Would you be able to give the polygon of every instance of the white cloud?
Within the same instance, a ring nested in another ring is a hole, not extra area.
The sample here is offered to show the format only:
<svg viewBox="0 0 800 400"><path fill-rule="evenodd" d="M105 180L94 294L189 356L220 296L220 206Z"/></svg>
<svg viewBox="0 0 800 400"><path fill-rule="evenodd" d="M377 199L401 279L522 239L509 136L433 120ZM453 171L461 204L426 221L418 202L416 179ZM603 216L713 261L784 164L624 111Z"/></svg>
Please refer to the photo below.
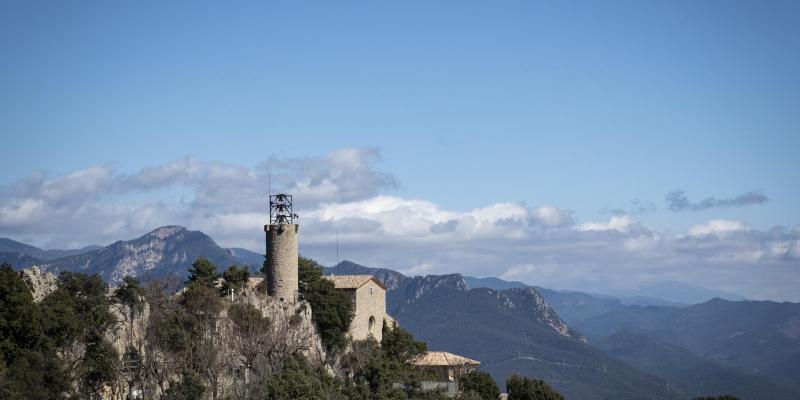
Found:
<svg viewBox="0 0 800 400"><path fill-rule="evenodd" d="M571 211L563 210L551 205L547 204L539 207L533 210L533 216L535 220L547 226L558 226L569 225L574 222Z"/></svg>
<svg viewBox="0 0 800 400"><path fill-rule="evenodd" d="M512 280L522 276L526 275L535 271L536 267L532 265L518 265L512 267L508 269L500 275L501 278L506 279Z"/></svg>
<svg viewBox="0 0 800 400"><path fill-rule="evenodd" d="M499 202L460 212L424 199L412 199L388 194L400 185L392 175L375 169L381 155L374 149L342 149L320 156L300 158L273 158L253 167L186 157L165 164L147 167L132 175L118 174L111 165L99 165L52 178L39 171L0 191L0 235L51 247L72 247L133 238L161 225L177 224L204 231L224 245L262 251L268 179L272 175L273 191L285 190L295 195L301 226L301 251L327 265L335 262L337 233L342 259L419 274L459 272L470 275L512 278L548 287L601 291L653 279L682 279L709 286L721 286L752 296L780 293L794 300L800 257L800 228L777 228L760 232L742 221L718 219L693 226L679 235L645 226L628 215L613 215L606 221L592 221L576 224L574 213L551 204L532 207L520 202ZM164 191L177 190L190 196L188 202L164 198Z"/></svg>
<svg viewBox="0 0 800 400"><path fill-rule="evenodd" d="M715 235L722 236L736 232L747 231L751 229L747 224L742 221L732 220L714 219L705 224L695 225L690 228L687 232L688 235L693 236Z"/></svg>
<svg viewBox="0 0 800 400"><path fill-rule="evenodd" d="M634 224L634 220L630 216L625 215L621 216L612 216L608 222L587 222L579 225L577 230L584 231L618 231L625 232Z"/></svg>
<svg viewBox="0 0 800 400"><path fill-rule="evenodd" d="M322 156L299 158L272 158L253 168L221 162L200 160L190 156L161 165L149 166L132 175L116 173L110 164L93 166L60 176L50 177L39 171L5 188L0 188L0 235L35 239L36 244L51 247L66 247L108 242L141 233L160 225L177 224L206 229L211 233L222 233L222 240L244 237L242 228L263 225L252 217L266 214L266 198L271 174L273 190L290 191L298 197L298 207L312 207L322 201L356 201L396 187L398 183L393 176L374 169L381 153L375 149L341 149ZM192 195L190 202L164 202L158 195L172 187Z"/></svg>

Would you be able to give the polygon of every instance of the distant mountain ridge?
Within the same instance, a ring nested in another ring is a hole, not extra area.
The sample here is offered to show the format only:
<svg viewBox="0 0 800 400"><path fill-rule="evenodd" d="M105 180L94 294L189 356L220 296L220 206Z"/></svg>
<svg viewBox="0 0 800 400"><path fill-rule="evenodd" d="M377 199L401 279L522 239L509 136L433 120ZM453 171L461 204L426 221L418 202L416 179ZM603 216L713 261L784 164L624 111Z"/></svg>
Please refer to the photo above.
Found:
<svg viewBox="0 0 800 400"><path fill-rule="evenodd" d="M748 300L745 296L737 294L674 281L665 281L636 290L625 291L614 294L590 294L594 297L619 299L622 304L647 306L651 305L662 306L683 306L702 303L715 298L720 298L733 301ZM518 281L509 281L494 277L488 277L480 278L464 276L470 288L484 287L499 290L512 288L537 287ZM560 291L565 294L571 291Z"/></svg>
<svg viewBox="0 0 800 400"><path fill-rule="evenodd" d="M8 249L16 251L6 256L15 268L22 268L38 264L42 270L55 273L62 271L73 271L99 275L112 285L119 283L125 275L140 277L164 277L175 274L182 281L191 263L203 255L223 269L231 265L247 265L257 272L263 261L263 256L243 249L224 249L203 232L190 230L181 226L162 226L134 240L121 240L99 249L95 246L75 251L43 250L6 239L0 240L1 249Z"/></svg>
<svg viewBox="0 0 800 400"><path fill-rule="evenodd" d="M7 238L0 238L0 262L8 262L19 268L23 268L64 257L83 253L101 248L102 246L93 245L78 249L71 249L63 250L57 249L45 250Z"/></svg>
<svg viewBox="0 0 800 400"><path fill-rule="evenodd" d="M680 387L695 398L708 393L735 393L740 399L793 399L799 394L786 387L780 386L762 377L744 373L716 364L674 344L662 342L649 335L622 330L604 339L596 345L609 354L654 375L658 376Z"/></svg>
<svg viewBox="0 0 800 400"><path fill-rule="evenodd" d="M625 364L586 344L583 337L567 325L535 288L529 287L498 290L483 288L470 289L467 279L459 274L435 275L407 277L393 270L367 267L346 261L325 270L327 275L370 274L385 282L387 287L387 311L397 319L402 326L427 343L431 349L451 351L481 361L481 369L490 372L498 382L504 382L506 377L515 372L544 379L552 384L568 398L593 399L617 398L660 399L682 398L681 393L665 391L664 382Z"/></svg>
<svg viewBox="0 0 800 400"><path fill-rule="evenodd" d="M369 274L374 276L387 286L387 310L390 314L402 312L402 308L417 301L438 289L445 289L463 292L470 290L467 279L460 274L434 275L407 277L400 273L389 269L371 268L359 265L349 261L343 261L335 266L326 269L326 275ZM519 304L526 304L533 309L537 320L560 334L584 341L583 337L571 330L567 325L550 306L544 298L532 287L512 288L497 292L497 299L501 304L512 308Z"/></svg>
<svg viewBox="0 0 800 400"><path fill-rule="evenodd" d="M457 274L420 277L408 277L388 269L362 267L352 262L345 262L327 270L335 274L368 273L391 281L387 297L391 312L405 327L437 349L448 349L482 361L481 368L492 373L498 381L511 372L530 374L552 382L570 398L691 398L714 393L732 393L743 399L798 399L800 393L800 304L790 303L712 300L697 305L631 305L611 296L597 296L579 292L558 291L500 279L462 277ZM524 299L526 289L544 300L574 334L567 337L556 335L542 323L530 305L535 299ZM632 373L626 364L611 364L593 347L575 347L574 339L582 334L587 334L590 342L617 359L634 366L646 375ZM513 309L523 304L527 313L517 314ZM635 380L637 388L648 388L639 392L627 386ZM594 372L588 375L576 373L581 369ZM615 378L616 374L627 375L628 379ZM600 370L613 376L596 375Z"/></svg>
<svg viewBox="0 0 800 400"><path fill-rule="evenodd" d="M699 304L717 298L733 301L739 301L748 300L746 297L738 294L720 290L712 289L676 281L663 281L637 290L621 292L616 294L617 296L633 298L638 297L646 297L658 299L674 303L683 304Z"/></svg>
<svg viewBox="0 0 800 400"><path fill-rule="evenodd" d="M545 379L571 398L588 399L616 398L649 399L690 398L725 386L741 398L800 399L800 304L715 299L691 306L653 305L651 299L642 300L644 305L626 304L630 300L578 292L558 291L497 278L473 278L455 274L408 277L391 269L367 267L346 261L325 270L329 274L373 274L387 286L387 310L405 327L436 350L448 350L483 361L482 368L490 372L501 382L510 373L517 372ZM133 240L119 241L103 248L72 250L78 253L57 257L59 250L43 250L8 239L0 240L0 255L19 269L20 264L35 263L47 271L57 272L65 270L99 274L113 285L128 273L141 278L176 275L182 282L192 261L204 254L222 269L230 265L248 265L256 272L263 262L263 255L246 249L221 247L205 234L178 226L164 226Z"/></svg>

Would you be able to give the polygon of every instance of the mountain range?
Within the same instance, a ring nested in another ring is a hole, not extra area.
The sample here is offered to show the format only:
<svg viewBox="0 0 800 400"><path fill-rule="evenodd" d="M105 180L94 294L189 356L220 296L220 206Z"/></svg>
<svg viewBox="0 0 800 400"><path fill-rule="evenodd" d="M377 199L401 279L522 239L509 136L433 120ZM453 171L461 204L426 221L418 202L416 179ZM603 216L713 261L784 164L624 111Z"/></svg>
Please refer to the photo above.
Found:
<svg viewBox="0 0 800 400"><path fill-rule="evenodd" d="M800 399L800 366L800 304L715 299L689 306L631 305L617 298L570 291L558 291L500 279L463 277L458 274L407 278L396 271L364 267L347 261L327 270L333 274L372 274L388 283L387 307L394 317L413 333L439 349L452 351L483 361L481 368L491 373L499 383L512 372L542 377L571 398L691 398L709 394L732 393L743 399ZM555 315L568 326L567 335L561 335L542 315ZM546 309L536 309L539 297L548 305ZM627 370L636 367L636 374Z"/></svg>
<svg viewBox="0 0 800 400"><path fill-rule="evenodd" d="M717 298L690 305L682 301L700 292L703 299L711 293L698 287L671 302L662 292L654 296L617 297L570 291L560 291L494 278L465 277L459 274L407 276L390 269L370 268L346 261L327 269L328 274L373 274L387 286L387 311L415 336L427 342L432 350L446 350L482 361L481 369L490 372L501 385L510 373L520 373L546 380L570 399L675 399L730 392L744 399L795 399L800 397L800 304L763 301L734 301ZM204 233L177 226L165 226L132 240L74 250L44 250L8 239L0 239L0 261L9 261L17 268L36 265L49 272L74 271L99 274L112 285L128 274L142 278L176 276L182 281L192 261L204 255L222 268L232 265L247 265L256 273L263 262L263 255L245 249L221 247Z"/></svg>
<svg viewBox="0 0 800 400"><path fill-rule="evenodd" d="M548 382L568 398L583 399L671 399L684 398L683 393L667 389L666 382L626 364L585 343L585 338L568 326L534 288L511 288L499 291L487 288L470 289L464 277L459 274L407 277L395 271L384 269L369 268L346 261L326 270L327 274L341 275L356 274L370 274L383 281L387 288L387 310L403 327L428 344L430 349L448 351L479 360L482 370L489 372L500 384L513 373L535 376Z"/></svg>
<svg viewBox="0 0 800 400"><path fill-rule="evenodd" d="M0 239L0 261L7 261L17 268L24 268L36 264L43 270L49 272L72 271L99 275L112 285L119 283L125 275L130 275L142 278L176 276L182 280L193 261L200 257L207 258L222 268L226 268L231 265L248 265L254 273L259 270L263 261L262 255L243 249L235 248L229 249L221 247L211 238L203 232L190 230L180 226L163 226L133 240L121 240L104 247L92 246L77 250L44 250L8 239Z"/></svg>

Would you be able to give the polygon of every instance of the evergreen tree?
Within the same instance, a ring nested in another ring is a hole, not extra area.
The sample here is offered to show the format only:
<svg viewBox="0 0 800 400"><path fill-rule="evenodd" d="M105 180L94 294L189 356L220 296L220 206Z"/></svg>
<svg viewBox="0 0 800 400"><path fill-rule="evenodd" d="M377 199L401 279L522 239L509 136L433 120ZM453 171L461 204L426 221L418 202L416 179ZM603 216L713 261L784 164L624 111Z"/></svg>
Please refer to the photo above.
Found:
<svg viewBox="0 0 800 400"><path fill-rule="evenodd" d="M139 281L135 277L129 276L125 276L123 279L123 283L115 290L113 300L118 303L126 305L130 308L133 313L137 313L142 311L144 307L144 290L140 285Z"/></svg>
<svg viewBox="0 0 800 400"><path fill-rule="evenodd" d="M298 264L299 290L302 297L309 302L313 311L312 316L318 328L323 343L327 350L342 350L348 342L346 334L354 314L352 297L346 293L336 290L334 285L331 281L322 278L323 270L321 266L312 260L300 257Z"/></svg>
<svg viewBox="0 0 800 400"><path fill-rule="evenodd" d="M8 263L3 263L0 267L0 399L16 400L29 399L64 399L71 389L69 376L45 333L44 320L40 306L33 302L33 297L24 282Z"/></svg>
<svg viewBox="0 0 800 400"><path fill-rule="evenodd" d="M24 282L12 268L10 264L4 263L0 267L0 354L4 363L9 366L22 349L37 349L41 347L44 334L41 318L30 291Z"/></svg>
<svg viewBox="0 0 800 400"><path fill-rule="evenodd" d="M508 400L564 400L563 396L551 388L548 384L541 380L524 377L517 375L513 375L507 379Z"/></svg>
<svg viewBox="0 0 800 400"><path fill-rule="evenodd" d="M299 399L320 400L335 399L337 389L333 380L324 370L312 370L301 356L290 357L283 366L279 374L271 376L259 384L264 394L263 399L268 400Z"/></svg>
<svg viewBox="0 0 800 400"><path fill-rule="evenodd" d="M189 276L187 284L200 284L209 287L213 287L215 282L219 275L216 271L217 266L207 259L201 257L196 260L189 269Z"/></svg>
<svg viewBox="0 0 800 400"><path fill-rule="evenodd" d="M165 400L196 400L201 398L206 389L197 373L190 369L185 369L181 375L181 379L172 381L164 396Z"/></svg>
<svg viewBox="0 0 800 400"><path fill-rule="evenodd" d="M63 363L53 350L42 350L22 349L17 352L13 361L4 368L0 369L0 399L7 400L27 400L31 399L50 400L61 400L67 398L71 390L71 383L69 375L65 369Z"/></svg>
<svg viewBox="0 0 800 400"><path fill-rule="evenodd" d="M458 381L460 390L465 398L473 394L478 398L485 400L495 400L499 397L500 393L499 389L492 377L488 373L480 371L473 371L460 377Z"/></svg>
<svg viewBox="0 0 800 400"><path fill-rule="evenodd" d="M384 354L390 358L405 362L409 361L414 358L427 352L427 346L425 342L417 341L411 333L402 328L395 322L391 328L384 322L382 337L381 348Z"/></svg>
<svg viewBox="0 0 800 400"><path fill-rule="evenodd" d="M234 265L229 267L222 275L224 281L222 289L222 294L227 294L231 290L240 290L246 283L250 276L250 272L247 266L243 266L239 267Z"/></svg>
<svg viewBox="0 0 800 400"><path fill-rule="evenodd" d="M46 312L46 333L54 339L54 343L62 349L74 342L82 343L87 347L75 370L70 371L76 375L72 378L80 384L79 388L86 398L92 397L106 384L113 382L118 375L117 363L118 357L115 348L106 340L105 333L117 323L109 309L110 304L106 294L109 288L98 275L88 275L63 271L59 277L58 289L46 297L42 305Z"/></svg>

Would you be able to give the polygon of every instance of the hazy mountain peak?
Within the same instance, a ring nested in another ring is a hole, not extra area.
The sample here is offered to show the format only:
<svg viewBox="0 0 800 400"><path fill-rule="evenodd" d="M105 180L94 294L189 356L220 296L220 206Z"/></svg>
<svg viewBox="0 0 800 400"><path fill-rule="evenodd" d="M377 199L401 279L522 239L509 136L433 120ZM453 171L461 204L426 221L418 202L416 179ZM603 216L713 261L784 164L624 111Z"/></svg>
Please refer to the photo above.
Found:
<svg viewBox="0 0 800 400"><path fill-rule="evenodd" d="M696 285L677 281L667 280L643 288L634 294L640 296L647 296L676 303L691 304L698 304L716 298L733 301L740 301L748 299L738 294L715 289L711 289Z"/></svg>
<svg viewBox="0 0 800 400"><path fill-rule="evenodd" d="M515 288L522 288L531 286L519 281L508 281L495 277L485 277L481 278L466 276L464 278L470 289L481 288L488 288L496 290L501 290Z"/></svg>
<svg viewBox="0 0 800 400"><path fill-rule="evenodd" d="M180 233L186 231L185 227L177 225L169 225L160 227L144 235L142 238L152 238L165 239Z"/></svg>
<svg viewBox="0 0 800 400"><path fill-rule="evenodd" d="M221 270L231 265L249 265L233 255L232 251L220 247L202 231L190 231L183 226L171 225L160 227L138 238L116 242L100 249L54 260L42 265L45 270L55 272L66 270L100 274L106 281L113 285L121 281L124 276L128 275L140 277L145 276L161 277L170 275L185 276L187 269L197 258L204 257L216 264Z"/></svg>

